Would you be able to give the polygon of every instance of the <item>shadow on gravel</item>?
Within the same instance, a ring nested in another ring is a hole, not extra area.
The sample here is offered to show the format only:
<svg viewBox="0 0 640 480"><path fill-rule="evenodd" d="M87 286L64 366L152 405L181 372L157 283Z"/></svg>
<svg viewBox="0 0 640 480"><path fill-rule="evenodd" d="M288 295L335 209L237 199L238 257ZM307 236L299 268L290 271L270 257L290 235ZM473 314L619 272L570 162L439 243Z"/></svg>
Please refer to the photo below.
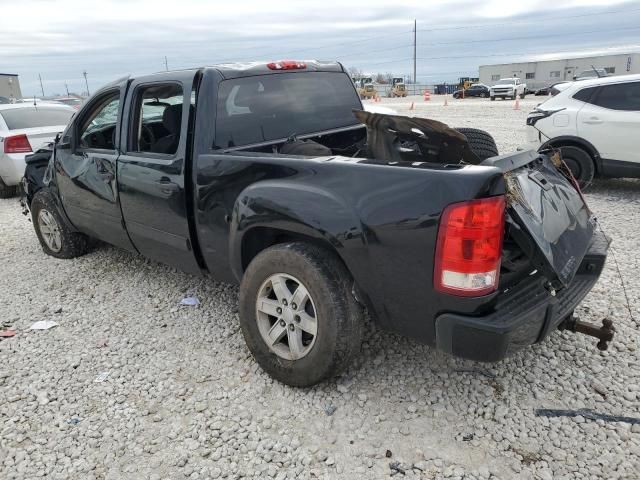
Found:
<svg viewBox="0 0 640 480"><path fill-rule="evenodd" d="M584 192L587 194L595 194L618 195L624 197L627 195L640 195L640 179L635 179L627 178L625 179L601 179L595 180L593 184ZM630 199L634 200L639 197L631 197Z"/></svg>

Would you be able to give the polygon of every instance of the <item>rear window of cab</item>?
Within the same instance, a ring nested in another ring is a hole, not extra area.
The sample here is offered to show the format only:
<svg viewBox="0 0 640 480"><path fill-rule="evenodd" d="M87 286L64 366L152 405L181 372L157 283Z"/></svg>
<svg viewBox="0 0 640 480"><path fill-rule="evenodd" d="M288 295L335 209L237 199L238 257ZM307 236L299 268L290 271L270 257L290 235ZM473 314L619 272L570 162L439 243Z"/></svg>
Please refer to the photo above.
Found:
<svg viewBox="0 0 640 480"><path fill-rule="evenodd" d="M295 72L252 76L222 81L219 86L217 105L215 148L229 148L284 139L292 136L312 133L359 124L353 114L353 110L362 108L360 100L349 77L341 72Z"/></svg>

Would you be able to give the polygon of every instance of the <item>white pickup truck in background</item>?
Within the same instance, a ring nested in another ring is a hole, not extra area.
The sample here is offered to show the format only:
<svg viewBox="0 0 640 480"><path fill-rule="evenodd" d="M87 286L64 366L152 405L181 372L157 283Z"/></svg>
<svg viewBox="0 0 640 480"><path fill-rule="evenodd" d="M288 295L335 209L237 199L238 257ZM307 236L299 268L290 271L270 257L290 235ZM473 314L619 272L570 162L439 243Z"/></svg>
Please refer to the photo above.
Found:
<svg viewBox="0 0 640 480"><path fill-rule="evenodd" d="M503 99L510 98L515 100L518 95L524 100L526 93L526 84L522 82L519 78L515 77L512 78L505 78L501 79L494 85L490 87L490 97L493 102L498 96Z"/></svg>

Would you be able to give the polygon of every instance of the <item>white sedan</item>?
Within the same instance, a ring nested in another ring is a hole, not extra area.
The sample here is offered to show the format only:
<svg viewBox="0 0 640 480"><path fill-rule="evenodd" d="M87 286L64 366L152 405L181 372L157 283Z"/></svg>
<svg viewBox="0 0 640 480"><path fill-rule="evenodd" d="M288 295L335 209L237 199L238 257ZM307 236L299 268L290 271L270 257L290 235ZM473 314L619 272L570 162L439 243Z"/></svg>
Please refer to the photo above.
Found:
<svg viewBox="0 0 640 480"><path fill-rule="evenodd" d="M0 104L0 198L7 198L15 195L25 170L25 156L36 151L42 146L54 140L56 134L63 131L76 110L66 105L50 103L40 103L36 106L32 103L18 103L14 104Z"/></svg>

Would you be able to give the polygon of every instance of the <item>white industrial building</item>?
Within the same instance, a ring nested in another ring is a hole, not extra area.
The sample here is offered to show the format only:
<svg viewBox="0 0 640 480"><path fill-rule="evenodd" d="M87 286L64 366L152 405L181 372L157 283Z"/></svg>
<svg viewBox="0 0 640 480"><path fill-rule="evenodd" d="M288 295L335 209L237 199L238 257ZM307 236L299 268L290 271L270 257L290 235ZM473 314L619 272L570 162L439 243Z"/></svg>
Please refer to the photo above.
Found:
<svg viewBox="0 0 640 480"><path fill-rule="evenodd" d="M17 74L0 73L0 97L4 97L6 104L6 100L12 101L17 100L22 98L22 95L19 83ZM1 100L0 103L4 103Z"/></svg>
<svg viewBox="0 0 640 480"><path fill-rule="evenodd" d="M640 53L630 53L626 54L617 54L589 57L518 63L490 65L483 65L479 67L479 74L480 82L490 86L494 84L501 78L518 76L527 84L527 88L533 90L563 81L572 80L574 76L593 67L605 69L610 75L619 75L640 73Z"/></svg>

